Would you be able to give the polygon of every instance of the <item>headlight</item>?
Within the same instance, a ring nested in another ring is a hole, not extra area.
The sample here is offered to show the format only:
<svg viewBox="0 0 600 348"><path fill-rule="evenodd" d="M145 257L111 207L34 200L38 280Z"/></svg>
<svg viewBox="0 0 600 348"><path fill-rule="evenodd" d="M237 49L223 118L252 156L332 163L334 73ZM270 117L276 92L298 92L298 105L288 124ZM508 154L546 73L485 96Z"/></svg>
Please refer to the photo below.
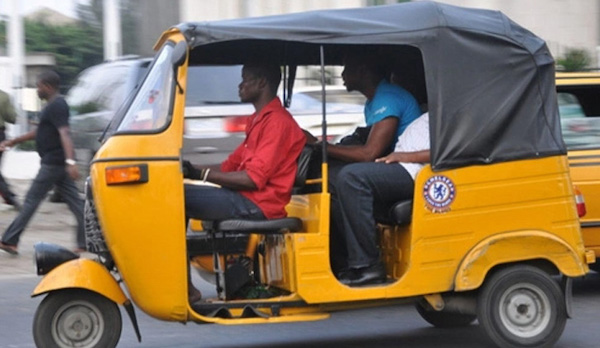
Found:
<svg viewBox="0 0 600 348"><path fill-rule="evenodd" d="M38 275L44 275L46 274L56 267L68 261L77 259L81 256L61 246L54 244L42 242L39 242L34 245L36 269Z"/></svg>

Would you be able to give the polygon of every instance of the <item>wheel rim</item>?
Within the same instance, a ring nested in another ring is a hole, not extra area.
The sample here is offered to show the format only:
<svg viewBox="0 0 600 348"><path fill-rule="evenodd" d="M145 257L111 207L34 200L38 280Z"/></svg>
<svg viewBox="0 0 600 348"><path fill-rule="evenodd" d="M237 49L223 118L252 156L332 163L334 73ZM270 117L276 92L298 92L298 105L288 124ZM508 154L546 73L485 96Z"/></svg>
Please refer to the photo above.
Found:
<svg viewBox="0 0 600 348"><path fill-rule="evenodd" d="M89 302L83 301L73 301L64 305L57 310L52 322L52 337L59 347L64 348L70 348L75 347L79 348L94 347L100 340L105 328L105 324L101 312L96 306Z"/></svg>
<svg viewBox="0 0 600 348"><path fill-rule="evenodd" d="M532 284L517 284L507 289L503 294L499 303L500 309L499 313L502 324L509 332L517 336L525 338L533 337L539 334L548 327L551 317L551 307L550 302L546 294L539 288Z"/></svg>

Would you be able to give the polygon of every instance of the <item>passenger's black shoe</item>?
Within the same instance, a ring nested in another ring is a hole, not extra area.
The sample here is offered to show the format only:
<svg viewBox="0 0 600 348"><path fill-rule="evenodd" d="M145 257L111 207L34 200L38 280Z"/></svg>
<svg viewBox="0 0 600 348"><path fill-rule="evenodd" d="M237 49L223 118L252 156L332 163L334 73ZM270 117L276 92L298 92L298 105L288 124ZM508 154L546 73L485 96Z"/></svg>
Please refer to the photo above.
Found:
<svg viewBox="0 0 600 348"><path fill-rule="evenodd" d="M339 274L339 281L344 284L350 286L358 286L362 285L382 283L386 280L386 272L383 263L379 262L373 265L357 269L352 269L349 271Z"/></svg>

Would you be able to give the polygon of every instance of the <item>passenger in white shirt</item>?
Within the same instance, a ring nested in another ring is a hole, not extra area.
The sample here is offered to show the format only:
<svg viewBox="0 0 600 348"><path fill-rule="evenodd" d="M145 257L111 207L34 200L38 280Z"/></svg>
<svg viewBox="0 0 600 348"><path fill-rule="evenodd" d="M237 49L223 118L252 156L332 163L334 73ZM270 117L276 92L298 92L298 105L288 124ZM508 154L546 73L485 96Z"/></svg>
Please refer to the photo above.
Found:
<svg viewBox="0 0 600 348"><path fill-rule="evenodd" d="M332 240L331 243L344 243L347 251L346 269L336 275L342 283L352 286L383 282L386 278L385 268L379 254L376 226L374 215L375 210L386 212L398 201L413 199L414 181L417 174L430 159L429 116L427 112L411 123L399 137L394 152L373 162L356 163L345 166L339 173L338 180L337 196L332 198L331 208L332 216L343 227L345 240Z"/></svg>

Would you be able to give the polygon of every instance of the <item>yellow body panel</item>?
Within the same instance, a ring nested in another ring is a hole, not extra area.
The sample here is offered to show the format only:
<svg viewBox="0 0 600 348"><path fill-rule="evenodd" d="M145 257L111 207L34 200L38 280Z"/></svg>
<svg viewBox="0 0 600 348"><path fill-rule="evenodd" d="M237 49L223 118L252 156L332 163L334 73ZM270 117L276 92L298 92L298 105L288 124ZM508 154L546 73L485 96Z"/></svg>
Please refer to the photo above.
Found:
<svg viewBox="0 0 600 348"><path fill-rule="evenodd" d="M600 84L600 72L560 72L556 74L556 85L559 86L577 85L588 84Z"/></svg>
<svg viewBox="0 0 600 348"><path fill-rule="evenodd" d="M573 184L579 188L585 200L587 210L587 214L581 218L582 228L582 233L585 246L595 252L596 257L600 257L600 144L597 144L597 148L590 148L578 150L570 150L568 156L570 168L570 173ZM583 86L600 90L600 72L576 72L572 73L556 73L556 86Z"/></svg>
<svg viewBox="0 0 600 348"><path fill-rule="evenodd" d="M100 294L118 304L123 304L128 300L123 291L119 286L117 282L111 275L104 266L90 259L76 259L64 263L58 266L46 275L33 291L32 296L36 296L60 289L79 288L90 290Z"/></svg>
<svg viewBox="0 0 600 348"><path fill-rule="evenodd" d="M587 212L585 216L581 218L582 228L582 234L585 246L594 251L597 257L600 257L600 149L594 149L592 150L580 150L570 151L568 155L571 177L573 184L577 186L583 195L585 202Z"/></svg>
<svg viewBox="0 0 600 348"><path fill-rule="evenodd" d="M517 232L511 232L495 235L481 242L469 252L461 264L455 280L455 291L462 291L476 289L483 283L485 274L494 266L513 262L516 260L532 260L536 259L547 260L556 265L560 272L569 277L577 277L586 266L585 258L582 259L578 253L566 243L552 234L546 232L532 231L521 231Z"/></svg>
<svg viewBox="0 0 600 348"><path fill-rule="evenodd" d="M97 153L95 162L91 166L92 193L96 203L98 217L113 258L136 305L145 312L159 319L185 321L188 317L187 284L187 270L183 186L180 159L180 150L182 146L183 122L185 95L175 88L173 115L168 128L159 133L119 135L109 138ZM148 182L138 184L107 186L105 176L106 167L128 164L148 164ZM184 92L186 88L186 65L178 68L178 80ZM183 36L177 34L170 36L171 40L183 40Z"/></svg>
<svg viewBox="0 0 600 348"><path fill-rule="evenodd" d="M383 252L389 277L397 280L392 285L350 288L340 284L331 273L328 261L328 234L323 231L308 229L305 233L286 234L283 256L289 259L281 262L288 265L296 274L296 280L277 285L296 292L308 303L338 302L415 296L470 288L485 277L487 270L500 263L522 261L538 257L548 259L568 276L582 276L588 271L574 200L572 187L569 180L566 157L558 156L532 160L515 161L483 166L473 166L433 173L427 166L416 179L412 226L399 228L383 227ZM440 175L450 178L455 185L456 196L448 211L436 214L426 207L422 188L430 177ZM521 244L524 240L540 242L529 253L524 251ZM454 284L458 273L467 265L472 268L461 277L462 284ZM503 241L493 248L480 248L486 243L491 244L494 239ZM473 264L465 264L465 256L470 254ZM501 236L520 236L503 240ZM496 255L503 255L499 260Z"/></svg>

